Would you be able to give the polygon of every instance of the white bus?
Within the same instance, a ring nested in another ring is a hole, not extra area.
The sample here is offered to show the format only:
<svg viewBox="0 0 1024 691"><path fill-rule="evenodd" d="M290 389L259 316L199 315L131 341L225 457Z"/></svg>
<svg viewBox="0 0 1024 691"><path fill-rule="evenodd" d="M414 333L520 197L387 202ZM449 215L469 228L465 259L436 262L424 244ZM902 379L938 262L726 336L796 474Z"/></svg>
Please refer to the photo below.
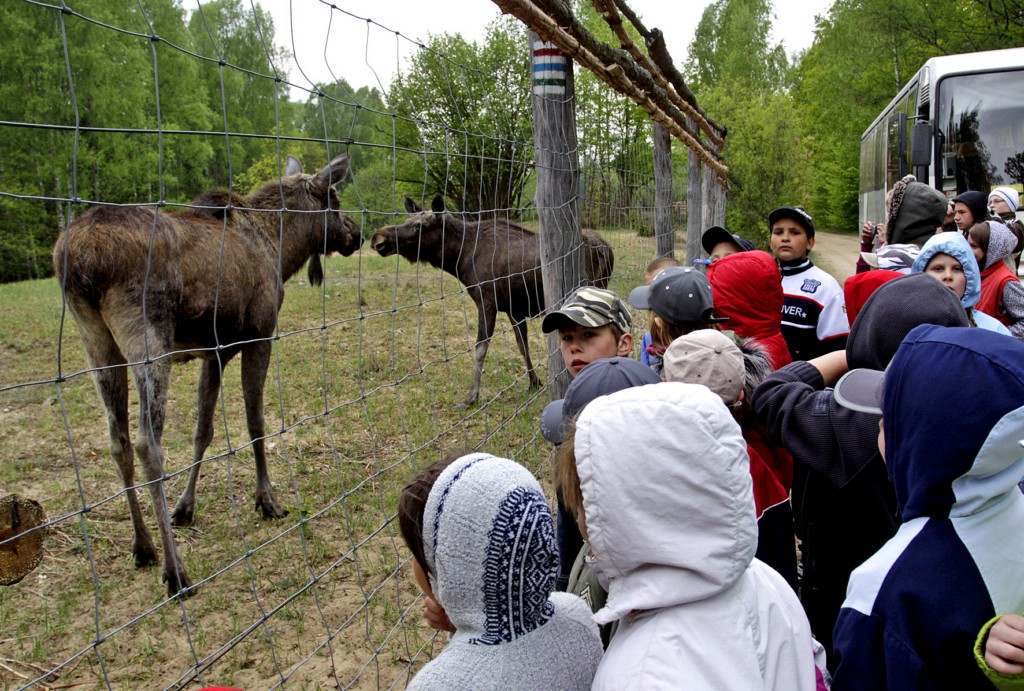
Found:
<svg viewBox="0 0 1024 691"><path fill-rule="evenodd" d="M892 185L906 174L913 173L919 181L928 183L950 198L967 190L989 191L996 186L1011 186L1020 191L1024 185L1024 47L931 58L908 82L862 135L860 152L859 215L860 225L867 221L876 223L885 221L885 196Z"/></svg>

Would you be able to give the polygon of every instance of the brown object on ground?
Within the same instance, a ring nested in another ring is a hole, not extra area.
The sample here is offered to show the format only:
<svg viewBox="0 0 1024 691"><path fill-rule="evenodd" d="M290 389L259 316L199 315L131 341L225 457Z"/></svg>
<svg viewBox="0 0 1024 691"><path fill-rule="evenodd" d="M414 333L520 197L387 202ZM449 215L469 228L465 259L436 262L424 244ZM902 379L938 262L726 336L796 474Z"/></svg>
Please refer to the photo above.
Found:
<svg viewBox="0 0 1024 691"><path fill-rule="evenodd" d="M290 156L283 175L244 196L216 190L196 199L188 210L171 214L158 208L108 205L89 208L59 236L53 251L53 265L69 311L74 318L107 415L111 452L123 480L135 535L132 549L137 568L159 561L136 494L134 458L137 452L151 496L162 542L163 576L169 596L190 593L191 582L177 550L171 526L190 525L193 520L196 487L203 457L213 437L213 420L224 366L240 352L243 395L256 468L256 506L266 518L282 518L287 512L277 504L267 471L264 441L264 386L284 292L283 284L307 262L310 282L323 283L321 256L337 252L348 257L362 244L361 229L340 211L335 187L348 175L349 157L341 154L315 175L304 174L300 161ZM171 516L165 499L162 440L172 363L194 358L202 359L193 459L188 484ZM133 449L129 428L128 371L130 367L139 397L138 432Z"/></svg>
<svg viewBox="0 0 1024 691"><path fill-rule="evenodd" d="M515 332L516 340L530 377L531 388L540 388L541 382L533 367L529 353L526 319L540 315L545 309L539 235L504 218L487 219L476 222L464 222L446 212L443 197L434 197L431 211L426 211L406 195L404 204L411 217L404 224L380 228L369 243L382 256L399 255L414 263L423 261L456 277L466 288L478 310L478 330L474 356L475 366L472 388L460 407L469 407L477 402L485 357L495 328L495 319L498 312L507 314ZM606 289L613 270L614 258L612 247L594 230L582 229L584 271L587 283Z"/></svg>
<svg viewBox="0 0 1024 691"><path fill-rule="evenodd" d="M0 585L12 585L19 582L36 568L42 560L45 529L34 529L45 524L46 518L43 508L37 501L12 494L0 498L0 558Z"/></svg>

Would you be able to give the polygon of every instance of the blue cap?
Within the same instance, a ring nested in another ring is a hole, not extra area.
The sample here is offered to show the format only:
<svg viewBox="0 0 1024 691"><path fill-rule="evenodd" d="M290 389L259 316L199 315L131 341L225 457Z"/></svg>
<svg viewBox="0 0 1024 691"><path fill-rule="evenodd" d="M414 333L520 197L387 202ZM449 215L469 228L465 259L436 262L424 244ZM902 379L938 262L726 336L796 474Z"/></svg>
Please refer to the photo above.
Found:
<svg viewBox="0 0 1024 691"><path fill-rule="evenodd" d="M554 401L546 406L541 416L540 425L542 436L553 444L560 444L565 438L565 423L576 417L586 405L598 397L631 387L658 383L662 380L652 369L636 360L623 357L615 357L597 360L587 365L576 377L569 386L563 399Z"/></svg>

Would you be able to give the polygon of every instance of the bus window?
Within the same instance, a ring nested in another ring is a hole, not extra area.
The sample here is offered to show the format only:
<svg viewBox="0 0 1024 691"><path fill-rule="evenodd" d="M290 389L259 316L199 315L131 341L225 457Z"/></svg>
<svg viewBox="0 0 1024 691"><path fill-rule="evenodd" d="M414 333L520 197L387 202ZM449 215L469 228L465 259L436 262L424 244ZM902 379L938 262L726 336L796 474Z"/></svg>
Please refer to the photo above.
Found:
<svg viewBox="0 0 1024 691"><path fill-rule="evenodd" d="M1000 72L947 77L939 82L935 123L942 131L943 191L949 195L969 190L987 191L998 185L1019 185L1024 183L1024 120L1019 116L1024 109L1024 69Z"/></svg>

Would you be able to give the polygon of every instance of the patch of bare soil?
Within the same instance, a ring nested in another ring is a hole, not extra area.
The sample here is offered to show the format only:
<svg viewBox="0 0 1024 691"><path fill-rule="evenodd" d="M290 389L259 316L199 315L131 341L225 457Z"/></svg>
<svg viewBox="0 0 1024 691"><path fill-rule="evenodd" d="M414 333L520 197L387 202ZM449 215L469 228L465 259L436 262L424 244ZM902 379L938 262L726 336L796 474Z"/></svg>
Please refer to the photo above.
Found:
<svg viewBox="0 0 1024 691"><path fill-rule="evenodd" d="M836 278L842 284L857 271L855 267L859 254L859 237L855 234L847 234L823 232L817 232L815 236L815 246L811 253L811 257L816 264Z"/></svg>

